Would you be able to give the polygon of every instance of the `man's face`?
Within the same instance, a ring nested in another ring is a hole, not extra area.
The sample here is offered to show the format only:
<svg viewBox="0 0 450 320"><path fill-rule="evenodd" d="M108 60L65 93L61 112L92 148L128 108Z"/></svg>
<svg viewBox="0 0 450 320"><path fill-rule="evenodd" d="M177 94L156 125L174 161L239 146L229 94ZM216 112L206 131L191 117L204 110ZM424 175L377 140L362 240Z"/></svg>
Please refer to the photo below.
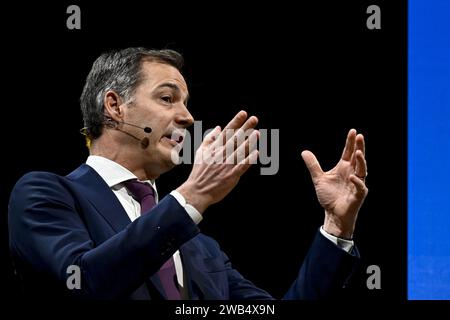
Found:
<svg viewBox="0 0 450 320"><path fill-rule="evenodd" d="M155 62L144 62L142 66L143 77L143 81L137 88L135 92L133 102L125 109L123 121L143 127L151 127L152 132L148 134L136 128L128 127L126 131L131 132L140 139L147 137L149 138L149 145L142 151L145 153L144 160L144 166L146 171L150 171L151 174L158 176L175 166L171 156L172 149L179 150L181 146L185 132L185 128L191 125L194 120L192 116L187 109L188 90L187 85L183 77L177 69L169 65Z"/></svg>

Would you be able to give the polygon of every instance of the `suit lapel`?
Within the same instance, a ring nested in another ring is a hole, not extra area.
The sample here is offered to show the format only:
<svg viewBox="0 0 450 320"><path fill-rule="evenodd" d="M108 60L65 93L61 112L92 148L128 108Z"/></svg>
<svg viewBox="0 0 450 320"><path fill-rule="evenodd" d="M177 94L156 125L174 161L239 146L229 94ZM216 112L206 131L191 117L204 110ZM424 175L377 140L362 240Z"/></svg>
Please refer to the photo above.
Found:
<svg viewBox="0 0 450 320"><path fill-rule="evenodd" d="M67 176L67 178L77 183L86 199L92 204L99 213L117 233L121 231L128 226L131 222L126 212L113 192L106 183L95 170L94 170L89 166L84 164Z"/></svg>
<svg viewBox="0 0 450 320"><path fill-rule="evenodd" d="M116 233L120 232L128 226L131 222L125 210L111 189L96 171L86 164L83 164L66 177L74 182L75 182L82 192L85 197L104 218ZM151 282L158 291L161 296L165 298L165 294L159 278L157 274L150 277ZM152 286L149 283L147 285Z"/></svg>

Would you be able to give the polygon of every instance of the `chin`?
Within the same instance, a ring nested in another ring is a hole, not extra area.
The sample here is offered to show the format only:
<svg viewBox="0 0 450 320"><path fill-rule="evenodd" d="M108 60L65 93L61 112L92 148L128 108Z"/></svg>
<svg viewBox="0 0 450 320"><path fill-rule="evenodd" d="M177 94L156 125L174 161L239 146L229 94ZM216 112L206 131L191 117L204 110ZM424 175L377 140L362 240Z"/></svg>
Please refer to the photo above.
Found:
<svg viewBox="0 0 450 320"><path fill-rule="evenodd" d="M182 145L178 145L169 147L165 144L163 144L161 150L160 148L162 158L167 165L170 169L180 164L181 162L180 152Z"/></svg>
<svg viewBox="0 0 450 320"><path fill-rule="evenodd" d="M164 168L166 168L166 171L168 171L180 164L181 160L181 156L180 158L179 153L174 148L168 149L165 148L161 158Z"/></svg>

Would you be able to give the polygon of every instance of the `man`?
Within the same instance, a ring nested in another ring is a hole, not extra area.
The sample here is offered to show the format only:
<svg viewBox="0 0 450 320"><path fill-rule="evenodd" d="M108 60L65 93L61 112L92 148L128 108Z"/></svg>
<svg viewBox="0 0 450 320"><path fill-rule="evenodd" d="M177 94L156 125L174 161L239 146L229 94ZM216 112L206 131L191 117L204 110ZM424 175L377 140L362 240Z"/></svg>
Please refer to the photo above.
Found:
<svg viewBox="0 0 450 320"><path fill-rule="evenodd" d="M224 198L236 185L241 177L259 155L253 142L260 135L256 129L245 139L239 139L243 132L256 127L258 119L241 110L222 131L219 126L207 135L196 154L196 160L189 178L180 186L158 202L155 181L160 175L174 167L173 154L180 146L186 128L194 122L187 108L188 88L181 73L182 57L172 50L148 50L140 47L102 54L95 62L87 78L81 98L81 107L87 134L91 142L88 161L66 177L44 172L32 172L21 178L12 192L9 208L10 249L18 272L22 279L26 292L41 297L77 296L85 298L118 299L272 299L270 295L247 280L236 270L214 240L201 234L197 225L208 207ZM364 156L364 138L352 129L348 135L342 158L335 168L324 174L312 152L304 151L302 156L311 174L319 201L325 210L324 225L317 234L297 278L285 296L286 299L323 299L345 286L358 257L352 238L358 211L367 193L364 181L367 171ZM79 271L79 285L71 283L71 272ZM225 134L232 129L235 135ZM233 153L223 152L231 148Z"/></svg>

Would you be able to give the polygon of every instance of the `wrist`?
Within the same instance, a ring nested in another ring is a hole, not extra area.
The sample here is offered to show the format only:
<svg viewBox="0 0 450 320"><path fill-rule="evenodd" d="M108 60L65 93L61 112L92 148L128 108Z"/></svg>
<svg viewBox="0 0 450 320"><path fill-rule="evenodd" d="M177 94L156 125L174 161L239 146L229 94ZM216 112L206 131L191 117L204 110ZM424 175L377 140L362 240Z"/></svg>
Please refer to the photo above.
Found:
<svg viewBox="0 0 450 320"><path fill-rule="evenodd" d="M187 182L186 182L176 189L177 193L178 191L185 199L187 204L191 205L192 206L201 214L208 208L210 204L207 199L207 197L200 194L194 184Z"/></svg>
<svg viewBox="0 0 450 320"><path fill-rule="evenodd" d="M326 212L323 226L323 230L327 232L327 233L336 237L348 240L352 240L353 238L354 227L354 223L347 223L336 217Z"/></svg>

